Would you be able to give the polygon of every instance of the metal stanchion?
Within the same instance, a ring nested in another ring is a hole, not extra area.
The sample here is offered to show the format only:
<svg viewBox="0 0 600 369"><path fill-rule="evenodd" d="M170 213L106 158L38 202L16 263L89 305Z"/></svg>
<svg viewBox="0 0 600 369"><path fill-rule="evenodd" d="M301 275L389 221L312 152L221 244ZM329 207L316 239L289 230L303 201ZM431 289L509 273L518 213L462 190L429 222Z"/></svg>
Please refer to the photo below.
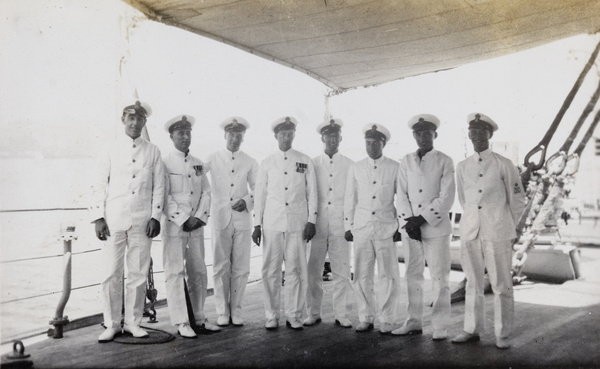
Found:
<svg viewBox="0 0 600 369"><path fill-rule="evenodd" d="M69 321L67 315L63 316L64 309L69 299L71 291L71 255L72 257L71 244L72 240L76 240L75 225L61 226L61 234L58 240L63 240L64 250L63 258L64 260L63 289L62 294L57 306L54 319L53 319L48 323L54 326L54 330L49 330L48 335L57 338L63 338L63 328Z"/></svg>

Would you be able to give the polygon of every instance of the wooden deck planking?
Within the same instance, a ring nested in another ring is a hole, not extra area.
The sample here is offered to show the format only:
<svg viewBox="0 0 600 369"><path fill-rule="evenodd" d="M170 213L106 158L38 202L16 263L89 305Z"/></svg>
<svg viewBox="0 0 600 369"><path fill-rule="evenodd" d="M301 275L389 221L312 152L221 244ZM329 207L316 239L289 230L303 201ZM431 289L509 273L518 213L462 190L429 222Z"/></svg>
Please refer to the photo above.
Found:
<svg viewBox="0 0 600 369"><path fill-rule="evenodd" d="M225 327L221 333L200 336L195 340L178 338L165 344L131 345L114 342L103 344L96 343L102 328L98 325L67 332L64 339L50 339L26 347L36 368L191 367L344 367L348 368L409 366L414 367L600 367L600 282L569 281L563 285L527 284L516 287L516 330L512 348L508 350L496 350L493 332L493 295L486 295L487 329L479 343L464 345L451 344L450 340L435 342L431 340L430 309L425 309L425 329L423 335L400 337L379 334L377 321L374 332L360 333L334 325L331 301L332 282L324 282L323 323L295 332L285 326L285 318L280 319L280 329L268 332L264 327L263 294L261 282L248 285L244 303L246 324L242 327ZM452 313L449 333L451 337L462 330L464 303L452 304ZM176 333L176 329L170 325L167 308L157 309L159 323L142 325ZM211 321L215 321L214 300L211 295L207 300L205 308ZM406 296L403 290L401 314L403 320ZM357 324L356 307L350 320ZM430 296L430 285L426 281L426 297Z"/></svg>

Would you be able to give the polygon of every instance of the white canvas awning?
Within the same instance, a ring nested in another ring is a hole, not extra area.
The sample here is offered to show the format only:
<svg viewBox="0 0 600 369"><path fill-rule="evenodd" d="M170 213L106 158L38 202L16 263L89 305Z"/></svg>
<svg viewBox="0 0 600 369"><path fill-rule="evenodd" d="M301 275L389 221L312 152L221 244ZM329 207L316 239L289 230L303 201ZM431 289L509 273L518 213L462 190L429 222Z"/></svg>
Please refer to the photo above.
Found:
<svg viewBox="0 0 600 369"><path fill-rule="evenodd" d="M600 29L600 0L316 0L124 0L151 19L187 30L236 47L303 72L338 91L361 86L375 85L411 76L453 68L461 65L516 52L582 33L597 33Z"/></svg>

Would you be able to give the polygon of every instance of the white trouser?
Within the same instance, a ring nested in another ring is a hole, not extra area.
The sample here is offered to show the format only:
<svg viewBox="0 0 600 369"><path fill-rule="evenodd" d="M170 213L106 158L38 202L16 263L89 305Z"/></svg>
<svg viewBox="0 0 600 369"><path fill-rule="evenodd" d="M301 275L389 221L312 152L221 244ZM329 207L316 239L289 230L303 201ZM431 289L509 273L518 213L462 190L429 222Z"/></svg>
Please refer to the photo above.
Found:
<svg viewBox="0 0 600 369"><path fill-rule="evenodd" d="M248 280L250 267L251 243L251 230L236 230L231 220L227 227L222 230L217 230L213 228L212 237L214 291L216 310L218 315L230 316L242 318L242 301Z"/></svg>
<svg viewBox="0 0 600 369"><path fill-rule="evenodd" d="M333 306L335 319L346 318L350 316L351 310L351 300L352 286L350 280L350 246L343 236L325 235L322 236L318 234L312 240L309 247L308 270L308 284L306 300L307 306L307 312L309 316L320 317L323 294L322 281L323 268L327 253L328 254L333 278Z"/></svg>
<svg viewBox="0 0 600 369"><path fill-rule="evenodd" d="M265 293L265 313L266 319L279 319L282 282L282 263L285 259L285 315L288 320L301 319L304 310L307 286L307 273L306 244L302 236L303 231L291 232L282 232L265 230L263 237L264 246L263 255L262 277Z"/></svg>
<svg viewBox="0 0 600 369"><path fill-rule="evenodd" d="M484 273L486 268L494 295L494 324L496 337L507 338L512 334L514 315L514 297L511 273L512 253L512 244L511 240L495 242L481 240L479 236L473 241L462 241L461 254L461 263L467 279L466 288L464 330L469 333L476 334L482 333L485 329Z"/></svg>
<svg viewBox="0 0 600 369"><path fill-rule="evenodd" d="M374 284L374 276L375 262L377 265L379 278L378 285L380 300L378 315L380 323L387 323L394 324L397 318L400 293L399 269L396 249L392 238L381 240L365 239L354 236L354 284L357 301L359 318L360 322L373 323L375 318L375 313L377 309Z"/></svg>
<svg viewBox="0 0 600 369"><path fill-rule="evenodd" d="M203 310L207 291L207 271L205 261L204 238L204 228L202 227L191 232L185 232L183 236L173 236L167 235L163 236L163 264L165 275L166 292L171 324L189 323L185 294L184 279L187 285L188 293L196 322L204 321L206 317Z"/></svg>
<svg viewBox="0 0 600 369"><path fill-rule="evenodd" d="M422 242L405 237L402 242L404 247L406 270L405 276L407 285L408 306L406 310L408 314L406 324L412 328L422 328L423 322L424 295L423 293L425 260L430 272L432 287L433 307L431 321L434 332L446 331L450 318L450 301L449 276L451 267L450 250L450 235L433 238L423 238Z"/></svg>
<svg viewBox="0 0 600 369"><path fill-rule="evenodd" d="M103 294L103 307L104 323L107 328L120 329L123 301L123 285L124 263L127 262L127 271L125 287L125 298L124 323L131 326L139 326L142 319L145 301L146 282L149 270L151 255L151 245L152 239L146 235L146 223L142 226L133 226L127 231L113 231L102 248L103 252L106 277L101 283Z"/></svg>

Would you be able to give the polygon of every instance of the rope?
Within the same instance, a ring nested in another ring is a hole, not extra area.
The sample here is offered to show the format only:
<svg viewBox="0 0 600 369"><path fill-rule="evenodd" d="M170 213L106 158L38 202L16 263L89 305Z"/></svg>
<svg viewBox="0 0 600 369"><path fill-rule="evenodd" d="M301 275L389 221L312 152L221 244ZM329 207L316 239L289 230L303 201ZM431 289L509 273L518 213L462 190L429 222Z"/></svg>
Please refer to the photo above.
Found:
<svg viewBox="0 0 600 369"><path fill-rule="evenodd" d="M117 334L112 341L124 344L135 344L139 345L150 344L166 343L171 341L175 339L174 335L163 330L143 326L140 327L148 331L149 336L145 338L136 338L129 334Z"/></svg>
<svg viewBox="0 0 600 369"><path fill-rule="evenodd" d="M530 168L534 171L541 169L545 160L546 152L548 145L565 113L584 80L586 75L591 68L600 50L600 42L599 42L583 69L556 116L554 120L542 140L525 156L524 163L525 167L529 169ZM537 164L530 161L531 156L541 151L541 156Z"/></svg>
<svg viewBox="0 0 600 369"><path fill-rule="evenodd" d="M556 159L560 158L561 160L557 167L552 170L552 174L560 175L564 170L568 161L568 151L573 143L582 125L594 108L600 96L600 82L597 88L587 104L571 132L560 149L547 160L545 168L548 173L551 173L550 169Z"/></svg>
<svg viewBox="0 0 600 369"><path fill-rule="evenodd" d="M0 210L0 213L25 212L30 212L51 211L78 211L87 210L87 208L49 208L47 209L18 209Z"/></svg>
<svg viewBox="0 0 600 369"><path fill-rule="evenodd" d="M60 257L64 257L64 254L56 254L58 255L54 255L35 257L29 258L15 259L3 261L0 262L0 264L4 264L11 263L36 260L44 259ZM73 253L72 254L73 256L78 255L85 254L87 253L100 251L102 249L96 248L98 249L95 249L84 251Z"/></svg>
<svg viewBox="0 0 600 369"><path fill-rule="evenodd" d="M561 120L597 56L600 50L600 41L589 59L579 77L563 104L552 124L539 144L527 154L524 161L526 169L521 175L529 202L517 225L517 237L512 246L523 237L522 245L518 248L513 256L512 267L514 285L519 283L525 278L520 275L527 256L527 251L533 247L538 234L545 229L547 221L555 214L565 194L564 183L578 171L580 155L593 133L600 119L600 109L596 114L592 123L574 153L568 156L568 151L573 143L582 125L594 108L600 97L600 82L560 150L550 157L545 164L545 175L536 175L535 181L531 179L532 174L543 167L547 147ZM541 160L537 164L529 160L531 156L541 151ZM558 158L562 159L557 166L552 166L553 162ZM572 163L569 170L565 172L565 168ZM525 185L533 182L529 187Z"/></svg>
<svg viewBox="0 0 600 369"><path fill-rule="evenodd" d="M596 113L596 114L592 123L586 132L580 143L576 149L574 150L574 154L580 156L583 151L589 140L592 136L596 127L597 127L598 123L600 120L600 108Z"/></svg>
<svg viewBox="0 0 600 369"><path fill-rule="evenodd" d="M62 293L62 289L61 291L55 291L37 295L20 298L15 299L11 300L2 301L1 303L2 305L8 303L17 302L19 301L32 299L42 297L48 296L60 293ZM96 284L92 284L71 288L71 291L88 288L98 286L102 283L94 283ZM160 274L165 272L163 271L159 271L155 272L152 273L156 274Z"/></svg>

